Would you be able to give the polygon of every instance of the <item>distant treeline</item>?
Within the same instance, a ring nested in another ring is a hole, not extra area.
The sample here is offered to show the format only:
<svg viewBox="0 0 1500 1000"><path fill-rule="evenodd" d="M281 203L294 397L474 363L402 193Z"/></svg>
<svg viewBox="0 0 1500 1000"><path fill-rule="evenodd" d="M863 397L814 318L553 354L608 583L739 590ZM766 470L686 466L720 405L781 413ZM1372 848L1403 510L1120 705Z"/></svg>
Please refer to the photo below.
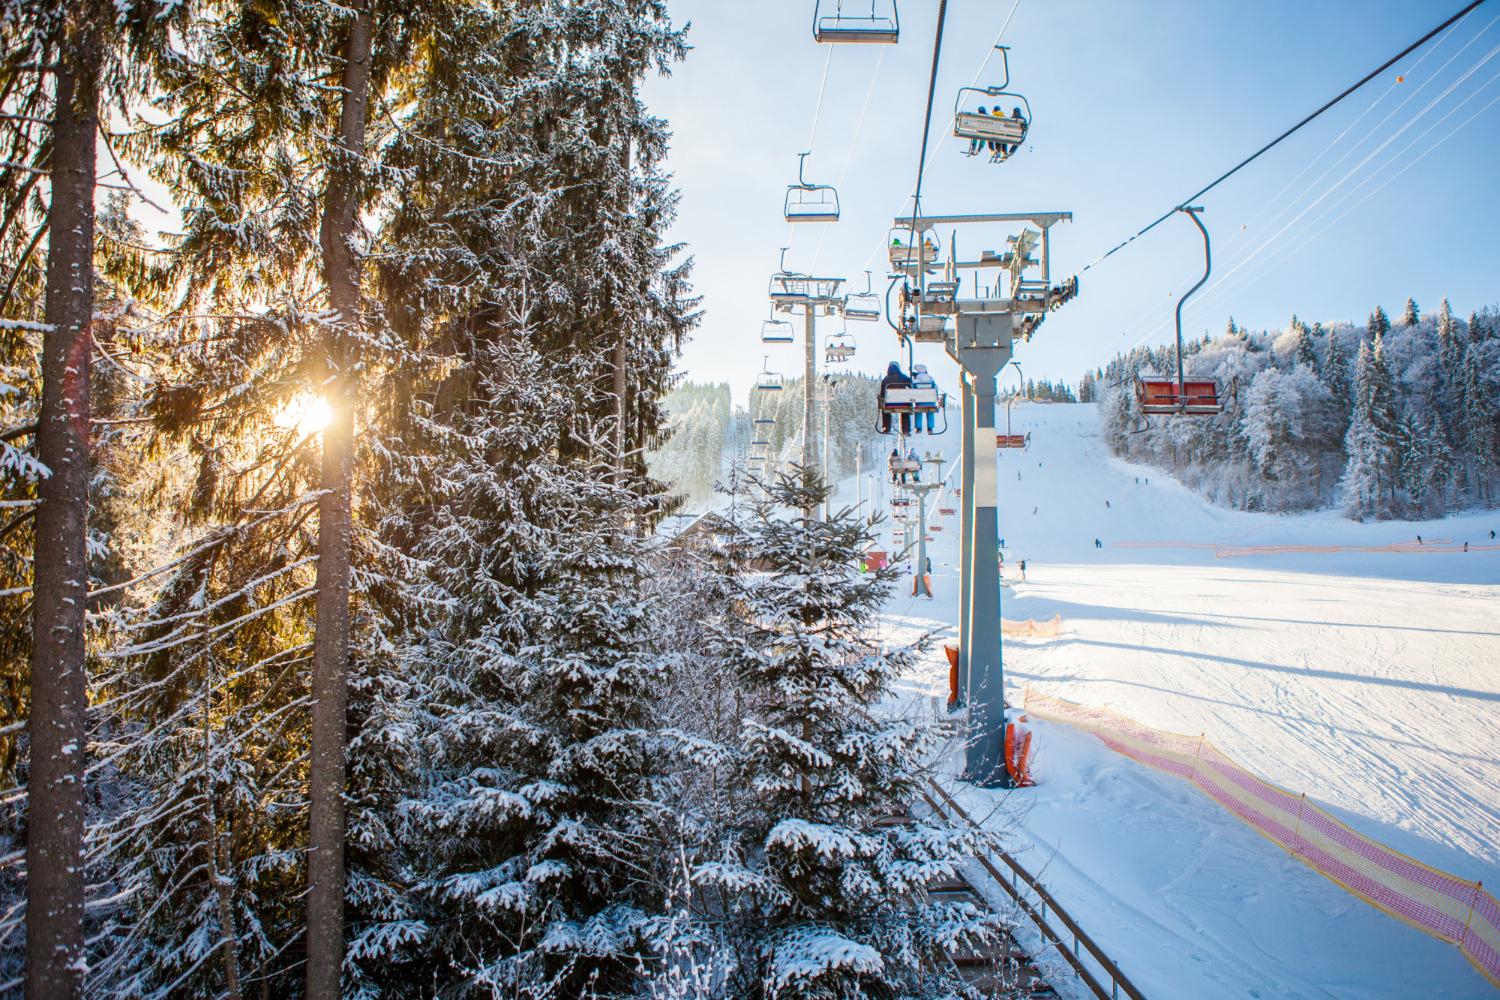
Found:
<svg viewBox="0 0 1500 1000"><path fill-rule="evenodd" d="M1104 434L1116 455L1162 467L1214 502L1250 510L1290 511L1340 505L1351 518L1424 518L1475 505L1493 506L1500 442L1500 313L1492 306L1461 320L1445 301L1437 312L1423 315L1411 299L1396 324L1378 305L1363 328L1346 323L1308 325L1294 316L1286 331L1254 332L1236 327L1231 318L1225 335L1186 344L1185 373L1218 378L1225 409L1217 416L1142 416L1134 389L1137 373L1175 374L1175 351L1170 347L1135 349L1084 378L1079 398L1098 402Z"/></svg>

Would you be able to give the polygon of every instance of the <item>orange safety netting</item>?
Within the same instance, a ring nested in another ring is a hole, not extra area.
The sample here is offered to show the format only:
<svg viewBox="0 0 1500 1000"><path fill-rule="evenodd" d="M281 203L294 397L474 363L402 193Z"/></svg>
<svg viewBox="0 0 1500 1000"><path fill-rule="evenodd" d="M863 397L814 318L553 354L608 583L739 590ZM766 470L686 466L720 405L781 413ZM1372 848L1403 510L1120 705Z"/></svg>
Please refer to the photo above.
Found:
<svg viewBox="0 0 1500 1000"><path fill-rule="evenodd" d="M1013 621L1002 618L1002 633L1007 635L1033 637L1055 637L1061 633L1061 618L1059 614L1049 621L1043 622L1037 622L1029 619L1021 622Z"/></svg>
<svg viewBox="0 0 1500 1000"><path fill-rule="evenodd" d="M1295 544L1263 545L1237 545L1215 542L1149 541L1119 541L1110 543L1113 548L1174 548L1212 550L1217 558L1299 553L1320 554L1355 553L1429 553L1492 552L1500 551L1500 545L1453 544L1453 537L1396 542L1384 545L1317 545Z"/></svg>
<svg viewBox="0 0 1500 1000"><path fill-rule="evenodd" d="M1302 796L1264 781L1223 754L1203 738L1157 731L1106 709L1091 709L1026 689L1025 711L1045 720L1065 723L1094 734L1111 748L1153 768L1182 777L1286 851L1377 908L1459 948L1496 987L1500 989L1500 902L1482 888L1482 883L1462 879L1416 861L1357 832Z"/></svg>

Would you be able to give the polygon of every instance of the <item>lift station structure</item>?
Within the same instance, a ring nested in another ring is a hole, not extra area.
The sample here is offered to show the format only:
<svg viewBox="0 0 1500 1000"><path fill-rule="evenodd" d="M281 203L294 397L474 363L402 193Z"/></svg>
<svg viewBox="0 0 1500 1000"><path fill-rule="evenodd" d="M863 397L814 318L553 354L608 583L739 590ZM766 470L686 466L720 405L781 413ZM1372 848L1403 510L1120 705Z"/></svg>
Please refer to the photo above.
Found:
<svg viewBox="0 0 1500 1000"><path fill-rule="evenodd" d="M1011 359L1015 340L1028 340L1047 314L1077 296L1077 276L1054 287L1050 271L1050 229L1060 221L1071 221L1070 211L896 218L893 231L908 237L891 254L892 267L906 276L898 329L903 339L939 342L962 369L962 544L958 695L968 710L966 780L988 786L1010 786L1004 756L1005 713L1001 637L996 451L996 377ZM967 261L957 254L958 231L969 227L1005 225L1012 229L1019 222L1022 231L1006 237L1005 251L985 250ZM937 263L937 243L930 235L939 227L952 227L945 262Z"/></svg>

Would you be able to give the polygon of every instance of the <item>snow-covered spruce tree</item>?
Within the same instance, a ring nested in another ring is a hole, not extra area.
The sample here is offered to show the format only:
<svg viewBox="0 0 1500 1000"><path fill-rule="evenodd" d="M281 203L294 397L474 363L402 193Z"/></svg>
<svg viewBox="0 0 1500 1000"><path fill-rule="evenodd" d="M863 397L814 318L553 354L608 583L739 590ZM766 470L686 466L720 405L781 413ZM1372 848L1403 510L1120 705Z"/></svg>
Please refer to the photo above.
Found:
<svg viewBox="0 0 1500 1000"><path fill-rule="evenodd" d="M1494 476L1500 453L1497 449L1497 434L1494 412L1485 392L1480 376L1477 347L1471 344L1465 353L1462 369L1462 423L1466 453L1468 457L1477 497L1489 507L1494 506Z"/></svg>
<svg viewBox="0 0 1500 1000"><path fill-rule="evenodd" d="M1402 326L1407 327L1412 327L1417 325L1420 321L1420 311L1413 298L1409 297L1406 302L1401 322Z"/></svg>
<svg viewBox="0 0 1500 1000"><path fill-rule="evenodd" d="M636 990L639 962L650 960L649 919L663 909L662 888L675 828L657 787L668 750L653 724L651 694L667 661L648 642L656 609L642 591L644 540L626 527L648 523L661 498L639 494L637 481L617 482L605 442L593 443L602 460L560 459L553 450L559 424L572 413L567 394L542 358L520 337L481 347L462 399L410 428L413 438L447 430L442 466L408 484L388 527L409 536L443 601L412 623L397 653L418 700L419 780L396 812L401 864L415 910L411 938L391 941L389 924L374 924L350 946L352 987L364 996L533 997L630 994Z"/></svg>
<svg viewBox="0 0 1500 1000"><path fill-rule="evenodd" d="M872 537L869 525L845 508L823 522L804 519L794 511L819 506L829 490L805 469L770 485L768 500L753 505L735 544L767 569L734 576L736 619L716 624L712 652L744 689L742 732L722 753L726 787L696 818L703 832L693 876L695 906L704 936L725 944L735 960L723 983L725 996L739 998L942 996L963 989L936 958L962 941L987 939L997 927L972 907L926 900L923 889L932 879L953 876L976 851L985 851L990 837L930 819L894 827L876 827L875 820L907 811L923 779L923 759L933 736L908 720L880 717L878 706L894 677L911 662L916 646L879 652L869 633L889 589L889 574L861 574L857 554Z"/></svg>

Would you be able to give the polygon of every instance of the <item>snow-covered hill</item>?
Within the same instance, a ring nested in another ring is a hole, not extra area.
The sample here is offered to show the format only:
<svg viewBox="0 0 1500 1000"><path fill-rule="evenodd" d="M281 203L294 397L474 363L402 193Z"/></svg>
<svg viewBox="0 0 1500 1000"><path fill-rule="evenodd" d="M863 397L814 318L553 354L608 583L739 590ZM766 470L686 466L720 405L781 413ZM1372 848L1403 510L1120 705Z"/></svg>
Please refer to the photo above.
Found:
<svg viewBox="0 0 1500 1000"><path fill-rule="evenodd" d="M1198 733L1269 780L1306 794L1357 829L1405 853L1463 877L1500 885L1500 638L1500 552L1291 554L1217 558L1211 549L1124 547L1132 541L1281 545L1382 545L1416 538L1490 544L1500 513L1421 523L1353 523L1332 512L1287 517L1213 508L1163 475L1112 459L1097 437L1096 410L1090 405L1029 405L1013 410L1014 429L1033 433L1031 449L1000 456L1001 524L1007 574L1001 612L1009 619L1064 617L1064 634L1056 640L1006 640L1009 698L1018 702L1026 685L1087 705L1101 704L1162 730ZM1040 786L1009 798L1025 857L1152 998L1494 996L1494 989L1453 949L1375 910L1295 861L1185 784L1120 757L1087 735L1041 723ZM938 531L931 546L937 600L892 599L886 624L893 639L929 630L952 642L957 618L957 541L952 531ZM906 680L916 705L946 691L946 665L938 648L924 669ZM916 443L958 454L956 427L942 441ZM993 796L973 790L972 805Z"/></svg>

